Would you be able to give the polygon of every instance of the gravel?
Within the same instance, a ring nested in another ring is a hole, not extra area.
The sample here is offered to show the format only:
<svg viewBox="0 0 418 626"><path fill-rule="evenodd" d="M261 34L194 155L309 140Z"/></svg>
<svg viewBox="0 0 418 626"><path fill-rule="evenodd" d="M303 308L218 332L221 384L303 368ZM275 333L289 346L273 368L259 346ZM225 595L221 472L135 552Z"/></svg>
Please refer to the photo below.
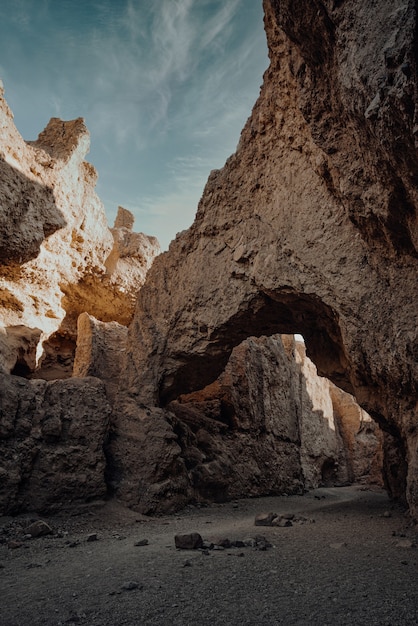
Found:
<svg viewBox="0 0 418 626"><path fill-rule="evenodd" d="M398 626L418 624L417 529L403 510L390 503L385 493L376 488L350 487L314 490L304 496L264 498L212 505L206 508L190 507L175 516L154 519L145 517L111 502L86 510L80 515L45 518L53 533L35 539L23 534L29 517L0 518L0 548L1 626L50 626L84 624L91 626L183 626L228 625L250 626L297 625L359 625ZM255 517L269 511L295 520L306 518L311 523L294 523L290 526L255 527ZM175 549L174 536L188 533L199 533L205 542L201 549L181 550ZM21 543L21 547L9 548L11 542Z"/></svg>

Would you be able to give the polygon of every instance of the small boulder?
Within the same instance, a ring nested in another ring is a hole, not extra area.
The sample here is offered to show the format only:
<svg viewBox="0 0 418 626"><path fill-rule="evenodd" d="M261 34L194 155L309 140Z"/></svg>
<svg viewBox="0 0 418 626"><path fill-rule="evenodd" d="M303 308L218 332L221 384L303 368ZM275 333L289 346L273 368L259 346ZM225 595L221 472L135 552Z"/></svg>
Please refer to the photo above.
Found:
<svg viewBox="0 0 418 626"><path fill-rule="evenodd" d="M258 526L271 526L273 521L277 516L275 513L269 512L271 513L267 513L263 512L265 513L260 513L256 515L255 521L255 525Z"/></svg>
<svg viewBox="0 0 418 626"><path fill-rule="evenodd" d="M271 524L272 526L281 527L289 527L293 526L293 522L289 519L288 519L283 516L279 516L274 519Z"/></svg>
<svg viewBox="0 0 418 626"><path fill-rule="evenodd" d="M29 535L34 538L47 535L52 533L52 529L45 521L41 520L37 520L30 524L25 530L25 534Z"/></svg>
<svg viewBox="0 0 418 626"><path fill-rule="evenodd" d="M203 540L200 534L196 532L180 535L175 535L174 539L176 548L180 549L191 550L198 549L203 547Z"/></svg>

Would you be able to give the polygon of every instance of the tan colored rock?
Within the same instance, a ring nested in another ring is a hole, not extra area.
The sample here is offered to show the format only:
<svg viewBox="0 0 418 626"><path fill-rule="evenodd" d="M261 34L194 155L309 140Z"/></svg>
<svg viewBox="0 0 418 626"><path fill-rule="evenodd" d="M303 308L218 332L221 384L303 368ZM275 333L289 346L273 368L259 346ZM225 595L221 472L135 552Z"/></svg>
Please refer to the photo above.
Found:
<svg viewBox="0 0 418 626"><path fill-rule="evenodd" d="M382 469L383 465L383 440L384 434L379 428L375 421L357 404L354 397L346 393L329 382L329 391L333 406L334 418L343 440L343 449L347 466L347 479L351 482L363 482L383 485Z"/></svg>
<svg viewBox="0 0 418 626"><path fill-rule="evenodd" d="M289 335L248 339L233 350L225 370L215 382L202 390L181 396L164 410L147 410L131 405L132 417L127 421L125 411L116 410L112 439L108 452L111 473L115 478L113 486L118 498L146 513L159 513L180 508L189 500L222 501L240 497L302 492L306 488L340 485L360 479L368 481L368 468L381 452L381 442L373 435L364 432L360 448L369 455L360 467L360 456L356 438L360 429L361 408L354 414L351 400L346 434L342 434L345 417L342 401L337 418L330 393L331 383L326 379L318 376L314 364L306 357L303 344L297 343Z"/></svg>
<svg viewBox="0 0 418 626"><path fill-rule="evenodd" d="M0 515L13 514L26 510L51 511L63 509L82 504L96 498L103 498L107 491L104 477L105 459L103 448L108 433L110 409L102 382L95 378L73 379L62 381L47 382L42 380L29 381L19 377L1 375L0 396Z"/></svg>
<svg viewBox="0 0 418 626"><path fill-rule="evenodd" d="M99 378L105 383L107 395L110 402L113 403L117 391L121 370L123 366L128 328L116 322L101 322L86 313L79 315L77 331L77 343L73 371L73 376L80 377L93 376Z"/></svg>
<svg viewBox="0 0 418 626"><path fill-rule="evenodd" d="M0 326L0 371L7 373L11 372L21 375L26 375L36 368L37 350L42 332L38 329L33 329L20 325L6 328Z"/></svg>
<svg viewBox="0 0 418 626"><path fill-rule="evenodd" d="M81 118L66 122L53 117L36 141L25 142L15 128L12 115L4 99L2 85L0 91L0 199L2 208L0 218L0 323L3 335L1 343L0 365L10 372L19 356L13 357L14 341L8 342L9 328L23 327L41 330L41 336L37 351L37 360L43 355L42 342L52 339L44 347L44 362L41 366L41 375L48 379L70 376L74 354L78 315L85 311L103 321L116 321L126 325L131 321L137 293L154 258L160 251L157 239L132 231L133 216L122 207L114 229L108 228L103 206L95 191L97 173L92 165L84 161L90 143L89 134ZM69 343L71 363L67 363ZM60 343L65 355L60 354Z"/></svg>
<svg viewBox="0 0 418 626"><path fill-rule="evenodd" d="M418 388L417 283L417 191L418 163L416 147L417 71L415 52L416 14L411 3L383 0L373 13L363 2L336 3L305 0L296 6L288 0L264 0L265 19L270 59L260 96L243 131L238 148L222 170L211 172L193 225L171 244L169 252L157 258L140 293L135 318L130 328L128 362L119 406L137 403L142 406L163 406L181 395L209 384L221 373L234 346L248 336L298 332L304 335L308 353L321 373L352 394L393 439L392 450L408 464L408 487L403 472L386 471L388 488L395 497L406 493L413 513L418 514L418 450L416 433Z"/></svg>
<svg viewBox="0 0 418 626"><path fill-rule="evenodd" d="M134 222L134 217L132 213L123 207L119 206L117 215L115 219L114 228L117 229L125 228L129 231L132 231Z"/></svg>
<svg viewBox="0 0 418 626"><path fill-rule="evenodd" d="M327 379L318 375L314 363L307 357L304 344L298 341L294 345L294 356L303 376L300 380L301 416L300 422L301 445L301 461L307 487L332 486L346 483L361 482L383 485L382 469L383 463L383 435L378 426L366 412L357 403L354 397L338 388Z"/></svg>

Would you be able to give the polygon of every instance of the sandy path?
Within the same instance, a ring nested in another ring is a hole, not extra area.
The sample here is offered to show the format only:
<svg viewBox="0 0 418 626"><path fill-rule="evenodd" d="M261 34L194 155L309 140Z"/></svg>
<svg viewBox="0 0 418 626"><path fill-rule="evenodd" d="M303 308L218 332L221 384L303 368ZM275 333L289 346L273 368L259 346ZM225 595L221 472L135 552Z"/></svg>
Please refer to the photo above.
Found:
<svg viewBox="0 0 418 626"><path fill-rule="evenodd" d="M111 503L76 517L48 519L55 530L61 530L62 537L50 536L26 541L19 549L8 549L7 544L0 545L1 626L84 624L93 626L146 625L178 626L231 625L247 626L327 624L388 625L418 624L418 551L410 545L417 540L417 532L399 508L392 508L385 495L377 490L364 491L357 487L317 490L304 496L256 499L199 509L191 508L175 516L151 520ZM177 551L174 546L174 534L197 531L206 539L228 538L232 540L243 539L262 534L274 545L270 550L261 551L248 547L211 551L206 555L200 551ZM261 511L291 512L315 519L315 523L296 524L289 528L254 527L254 516ZM11 538L18 520L3 519L4 537ZM98 541L86 542L90 532L98 532ZM140 547L134 545L139 539L148 539L148 545ZM139 585L128 591L122 587L131 582Z"/></svg>

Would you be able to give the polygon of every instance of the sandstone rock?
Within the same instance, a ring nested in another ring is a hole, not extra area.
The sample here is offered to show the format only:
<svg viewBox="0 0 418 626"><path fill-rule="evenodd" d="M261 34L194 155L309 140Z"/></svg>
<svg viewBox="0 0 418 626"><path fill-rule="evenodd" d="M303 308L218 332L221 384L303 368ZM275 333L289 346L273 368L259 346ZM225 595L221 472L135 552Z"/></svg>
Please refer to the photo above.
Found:
<svg viewBox="0 0 418 626"><path fill-rule="evenodd" d="M12 115L4 99L2 84L0 90L0 196L2 208L0 219L0 367L10 373L17 364L20 369L17 373L24 375L34 371L44 343L45 357L40 373L46 379L71 377L78 315L86 311L98 319L128 324L132 318L136 295L154 258L161 251L155 238L132 232L133 215L121 207L113 229L108 228L103 206L94 190L97 178L94 168L83 160L89 148L89 134L82 119L65 122L53 117L35 142L24 142L14 125ZM39 340L32 357L21 363L23 342L16 342L17 328L25 330L37 329ZM62 351L66 353L64 360L70 361L61 364Z"/></svg>
<svg viewBox="0 0 418 626"><path fill-rule="evenodd" d="M255 525L258 526L271 526L273 521L277 516L276 514L272 513L260 513L256 515L255 521Z"/></svg>
<svg viewBox="0 0 418 626"><path fill-rule="evenodd" d="M329 391L332 402L335 422L342 437L347 471L347 477L349 481L370 483L383 485L382 469L383 465L383 434L376 422L372 420L369 414L360 407L353 396L344 392L330 382Z"/></svg>
<svg viewBox="0 0 418 626"><path fill-rule="evenodd" d="M303 376L299 394L302 399L301 405L302 417L299 422L301 437L301 459L306 487L332 486L349 482L365 482L383 485L382 469L383 459L383 436L378 426L365 411L360 408L354 397L335 386L328 379L318 376L316 366L306 355L305 345L299 341L293 344L287 337L284 342L289 354L293 354Z"/></svg>
<svg viewBox="0 0 418 626"><path fill-rule="evenodd" d="M0 325L0 371L7 373L11 372L18 375L26 375L31 372L36 368L37 354L38 345L42 334L41 330L28 328L22 325L5 328Z"/></svg>
<svg viewBox="0 0 418 626"><path fill-rule="evenodd" d="M52 533L52 529L49 524L42 520L37 520L29 525L29 526L25 528L25 533L35 538L36 537L44 536Z"/></svg>
<svg viewBox="0 0 418 626"><path fill-rule="evenodd" d="M111 434L107 452L107 484L111 494L117 494L118 499L144 514L165 513L184 507L193 497L193 490L187 475L187 471L177 438L172 426L173 415L158 408L153 410L143 409L131 403L122 406L119 403L113 413Z"/></svg>
<svg viewBox="0 0 418 626"><path fill-rule="evenodd" d="M201 535L198 533L194 532L192 533L179 535L175 535L174 539L175 541L175 545L177 549L183 549L190 550L197 549L203 547L203 541Z"/></svg>
<svg viewBox="0 0 418 626"><path fill-rule="evenodd" d="M167 405L173 399L213 382L224 368L232 349L248 336L298 332L304 335L308 352L321 374L356 396L359 403L392 438L392 447L408 469L406 494L413 513L418 511L417 368L417 185L418 163L416 145L417 66L415 56L416 14L412 3L384 0L374 12L360 2L336 3L305 0L296 6L288 0L264 0L265 20L270 59L260 96L243 131L238 148L222 170L211 172L193 225L172 243L169 251L156 260L139 295L135 318L131 326L123 400L150 407ZM405 493L405 471L394 473L386 462L386 482L394 495ZM410 69L407 76L401 69L405 62Z"/></svg>
<svg viewBox="0 0 418 626"><path fill-rule="evenodd" d="M125 350L128 329L117 322L101 322L85 312L78 317L77 332L77 342L73 370L73 376L79 377L92 376L100 378L105 384L109 400L112 404L117 391Z"/></svg>
<svg viewBox="0 0 418 626"><path fill-rule="evenodd" d="M75 379L51 382L41 381L28 381L18 377L2 375L0 387L0 514L14 514L24 510L51 511L77 505L106 495L106 486L104 478L105 462L103 447L108 430L110 409L102 382L95 378Z"/></svg>

